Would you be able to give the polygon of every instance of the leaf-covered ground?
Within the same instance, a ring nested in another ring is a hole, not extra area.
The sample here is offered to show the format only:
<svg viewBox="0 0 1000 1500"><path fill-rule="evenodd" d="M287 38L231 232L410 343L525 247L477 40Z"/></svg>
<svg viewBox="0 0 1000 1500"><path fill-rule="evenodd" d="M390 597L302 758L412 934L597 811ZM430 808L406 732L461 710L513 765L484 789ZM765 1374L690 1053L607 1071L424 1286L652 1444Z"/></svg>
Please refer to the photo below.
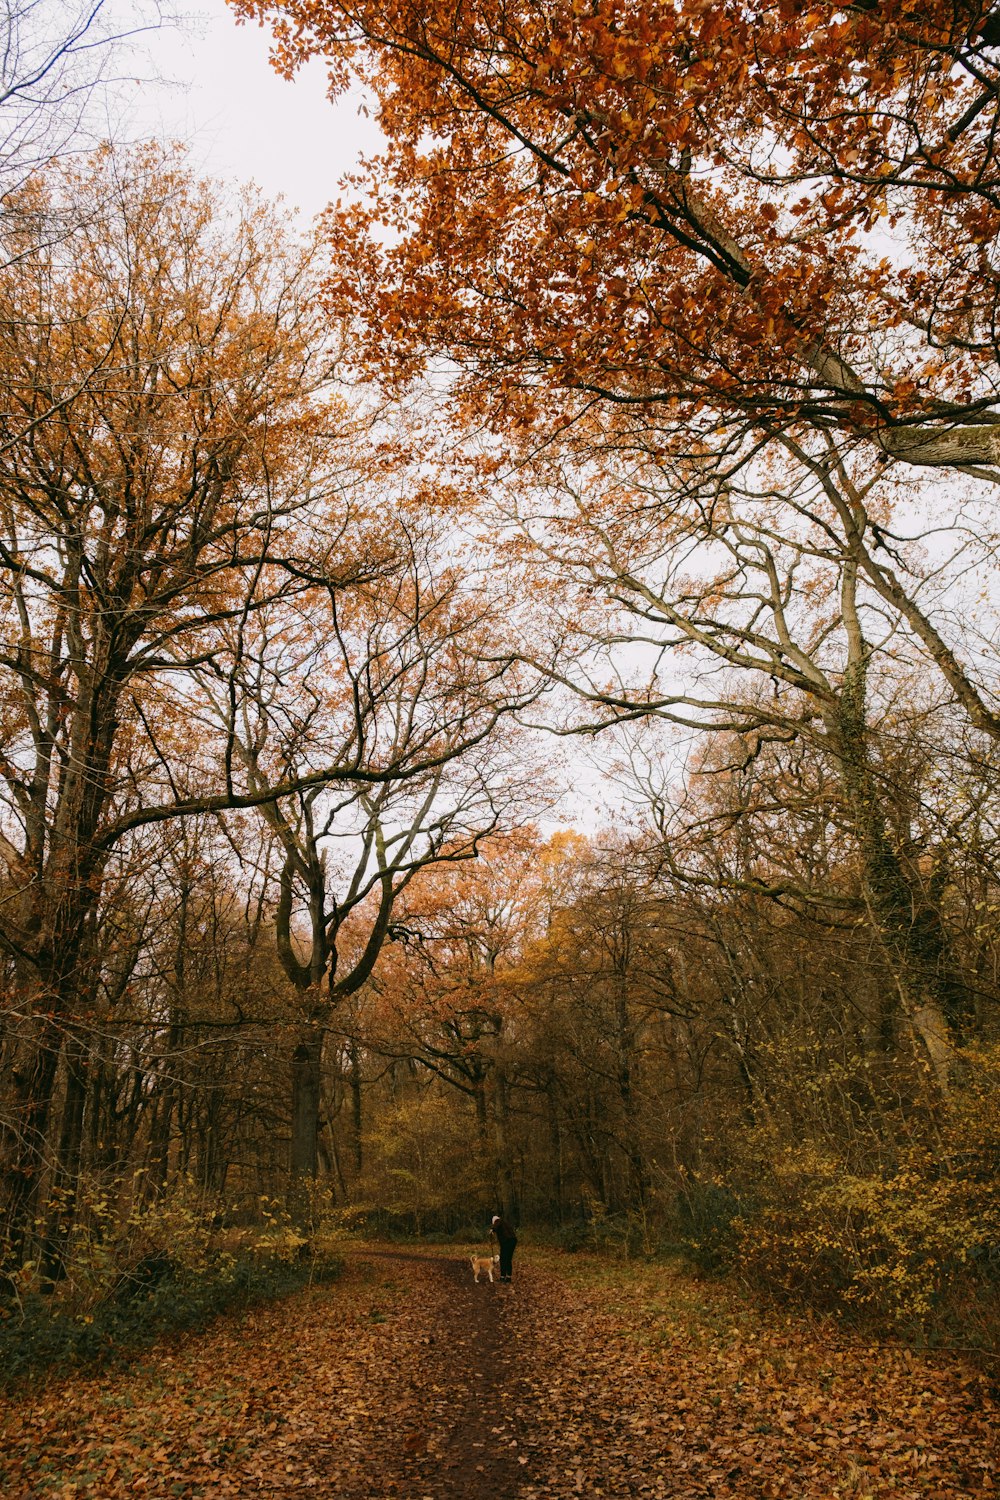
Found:
<svg viewBox="0 0 1000 1500"><path fill-rule="evenodd" d="M961 1500L997 1492L1000 1413L989 1379L949 1355L920 1356L854 1341L833 1325L790 1319L742 1306L728 1291L661 1267L639 1269L521 1249L514 1288L474 1284L467 1261L454 1254L368 1250L353 1254L344 1278L166 1345L128 1371L67 1377L7 1401L0 1417L0 1494L7 1500L31 1497L208 1496L320 1496L338 1500L561 1500L579 1496L821 1500L836 1496Z"/></svg>

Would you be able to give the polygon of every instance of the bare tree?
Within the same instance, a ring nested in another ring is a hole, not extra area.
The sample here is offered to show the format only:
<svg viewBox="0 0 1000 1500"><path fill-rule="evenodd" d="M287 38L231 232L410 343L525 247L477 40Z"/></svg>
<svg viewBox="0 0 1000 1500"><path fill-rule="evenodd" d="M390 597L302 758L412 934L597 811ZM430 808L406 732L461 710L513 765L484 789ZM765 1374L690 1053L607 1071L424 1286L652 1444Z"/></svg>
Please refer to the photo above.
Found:
<svg viewBox="0 0 1000 1500"><path fill-rule="evenodd" d="M512 644L505 645L499 600L465 586L433 534L379 518L379 531L388 547L369 576L347 585L297 565L298 578L312 577L311 589L230 631L231 656L217 656L204 680L209 709L224 726L229 752L254 796L281 859L275 915L278 954L299 999L301 1018L291 1066L291 1176L297 1212L305 1214L304 1187L317 1171L322 1072L327 1033L337 1009L369 979L390 929L395 903L420 869L475 858L483 841L509 818L527 795L527 774L516 758L517 730L509 720L540 692L540 677L518 665ZM313 766L338 766L337 779L309 780ZM303 784L291 797L284 789L292 777ZM495 732L506 723L502 747Z"/></svg>
<svg viewBox="0 0 1000 1500"><path fill-rule="evenodd" d="M927 891L918 887L894 837L888 793L880 770L878 725L888 712L899 672L926 647L978 725L990 729L990 688L946 646L918 592L877 555L896 543L875 517L890 527L888 501L852 478L839 458L822 466L796 448L797 475L779 453L761 455L722 485L712 470L702 485L693 461L674 488L660 488L654 467L638 465L638 483L628 479L625 467L596 471L554 472L552 493L562 500L524 521L549 571L555 566L576 586L579 637L608 668L574 679L574 686L599 707L594 724L654 714L688 726L740 731L751 745L805 739L834 769L862 863L872 918L890 956L903 1014L921 1040L941 1082L947 1081L949 1040L962 1035L966 1006L961 985L953 983L946 934ZM968 564L966 539L956 530L956 576ZM632 680L608 686L616 658ZM947 557L936 559L936 578L949 571Z"/></svg>
<svg viewBox="0 0 1000 1500"><path fill-rule="evenodd" d="M160 25L160 9L154 2L115 7L106 0L5 0L0 13L0 203L8 214L11 210L10 195L38 168L69 151L90 148L109 134L106 86L113 83L123 44Z"/></svg>

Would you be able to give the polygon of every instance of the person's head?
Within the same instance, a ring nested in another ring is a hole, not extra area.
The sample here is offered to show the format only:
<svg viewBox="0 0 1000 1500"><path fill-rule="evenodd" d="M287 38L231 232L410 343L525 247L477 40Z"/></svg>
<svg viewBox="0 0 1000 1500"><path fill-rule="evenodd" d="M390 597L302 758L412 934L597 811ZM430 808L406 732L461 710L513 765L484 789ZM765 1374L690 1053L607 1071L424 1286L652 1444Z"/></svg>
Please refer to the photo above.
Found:
<svg viewBox="0 0 1000 1500"><path fill-rule="evenodd" d="M496 1224L500 1222L500 1216L495 1214L492 1218L492 1224Z"/></svg>

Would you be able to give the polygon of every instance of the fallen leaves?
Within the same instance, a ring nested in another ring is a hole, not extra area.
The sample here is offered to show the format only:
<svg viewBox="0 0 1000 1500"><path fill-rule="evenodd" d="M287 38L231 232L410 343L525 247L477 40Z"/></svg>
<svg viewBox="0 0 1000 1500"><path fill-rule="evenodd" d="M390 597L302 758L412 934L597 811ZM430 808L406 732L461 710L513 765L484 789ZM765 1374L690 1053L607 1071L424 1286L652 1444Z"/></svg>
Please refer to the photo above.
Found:
<svg viewBox="0 0 1000 1500"><path fill-rule="evenodd" d="M699 1284L667 1267L639 1268L528 1251L522 1258L514 1291L473 1283L464 1258L359 1252L343 1279L163 1346L130 1372L63 1378L8 1402L0 1420L0 1488L5 1500L115 1500L124 1496L336 1496L338 1500L479 1500L571 1500L572 1496L682 1500L831 1500L831 1496L901 1500L964 1500L997 1492L997 1407L987 1379L954 1358L888 1350L847 1338L833 1326L742 1307L723 1287Z"/></svg>
<svg viewBox="0 0 1000 1500"><path fill-rule="evenodd" d="M699 1497L794 1496L798 1500L844 1495L947 1497L951 1500L995 1493L997 1474L996 1408L986 1380L946 1356L920 1357L851 1340L833 1325L785 1319L732 1305L725 1290L707 1285L699 1298L686 1277L674 1277L677 1301L648 1316L648 1293L634 1295L647 1282L661 1302L672 1276L668 1270L644 1273L624 1268L612 1298L608 1298L615 1272L578 1273L575 1294L564 1282L546 1291L544 1315L529 1301L518 1305L519 1339L534 1348L541 1370L558 1364L560 1379L531 1376L535 1420L532 1440L541 1480L537 1497L574 1492L568 1476L579 1451L588 1452L588 1495ZM567 1339L563 1309L573 1306L576 1334ZM717 1320L727 1310L735 1314L731 1327Z"/></svg>

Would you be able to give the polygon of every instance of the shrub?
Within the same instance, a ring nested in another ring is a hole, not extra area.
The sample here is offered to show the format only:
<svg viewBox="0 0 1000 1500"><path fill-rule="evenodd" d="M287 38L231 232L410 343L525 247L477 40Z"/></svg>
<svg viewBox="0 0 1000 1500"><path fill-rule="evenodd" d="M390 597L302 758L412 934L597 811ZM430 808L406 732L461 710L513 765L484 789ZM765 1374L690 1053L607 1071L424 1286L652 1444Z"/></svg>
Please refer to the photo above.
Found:
<svg viewBox="0 0 1000 1500"><path fill-rule="evenodd" d="M704 1264L735 1267L769 1290L877 1324L935 1338L975 1329L979 1343L997 1339L993 1313L1000 1295L1000 1047L964 1050L954 1090L936 1117L923 1121L923 1139L905 1134L870 1145L867 1154L829 1143L781 1143L774 1128L747 1133L732 1183L714 1185L689 1197L690 1243Z"/></svg>
<svg viewBox="0 0 1000 1500"><path fill-rule="evenodd" d="M554 1237L554 1242L559 1249L572 1253L586 1250L592 1247L591 1239L587 1223L580 1221L576 1221L558 1229Z"/></svg>
<svg viewBox="0 0 1000 1500"><path fill-rule="evenodd" d="M28 1262L8 1284L9 1297L0 1310L0 1382L16 1380L55 1363L72 1364L101 1362L135 1352L169 1332L193 1329L227 1309L274 1297L337 1273L342 1263L335 1255L303 1257L308 1245L280 1204L264 1198L255 1205L257 1224L238 1230L221 1230L195 1185L180 1180L169 1195L144 1205L137 1196L123 1214L124 1184L111 1191L83 1184L79 1197L79 1213L61 1248L62 1274L56 1285L43 1288L36 1263Z"/></svg>
<svg viewBox="0 0 1000 1500"><path fill-rule="evenodd" d="M987 1247L997 1232L991 1217L971 1213L960 1184L949 1178L934 1179L930 1165L909 1163L892 1174L876 1177L844 1172L839 1162L800 1150L789 1154L774 1183L787 1189L781 1198L766 1205L754 1220L736 1220L738 1260L743 1270L781 1291L804 1295L812 1302L841 1311L854 1309L898 1325L924 1326L945 1291Z"/></svg>
<svg viewBox="0 0 1000 1500"><path fill-rule="evenodd" d="M690 1181L678 1198L677 1215L680 1241L686 1253L702 1269L715 1270L732 1261L738 1237L736 1226L743 1211L740 1201L732 1190L722 1182L695 1180Z"/></svg>
<svg viewBox="0 0 1000 1500"><path fill-rule="evenodd" d="M247 1253L238 1257L226 1256L193 1272L174 1262L158 1266L155 1276L144 1289L136 1277L113 1290L87 1314L74 1314L56 1300L31 1291L0 1325L0 1384L9 1385L55 1365L105 1364L129 1358L167 1334L200 1328L214 1317L231 1309L286 1295L310 1282L333 1280L343 1267L335 1257L309 1264Z"/></svg>

